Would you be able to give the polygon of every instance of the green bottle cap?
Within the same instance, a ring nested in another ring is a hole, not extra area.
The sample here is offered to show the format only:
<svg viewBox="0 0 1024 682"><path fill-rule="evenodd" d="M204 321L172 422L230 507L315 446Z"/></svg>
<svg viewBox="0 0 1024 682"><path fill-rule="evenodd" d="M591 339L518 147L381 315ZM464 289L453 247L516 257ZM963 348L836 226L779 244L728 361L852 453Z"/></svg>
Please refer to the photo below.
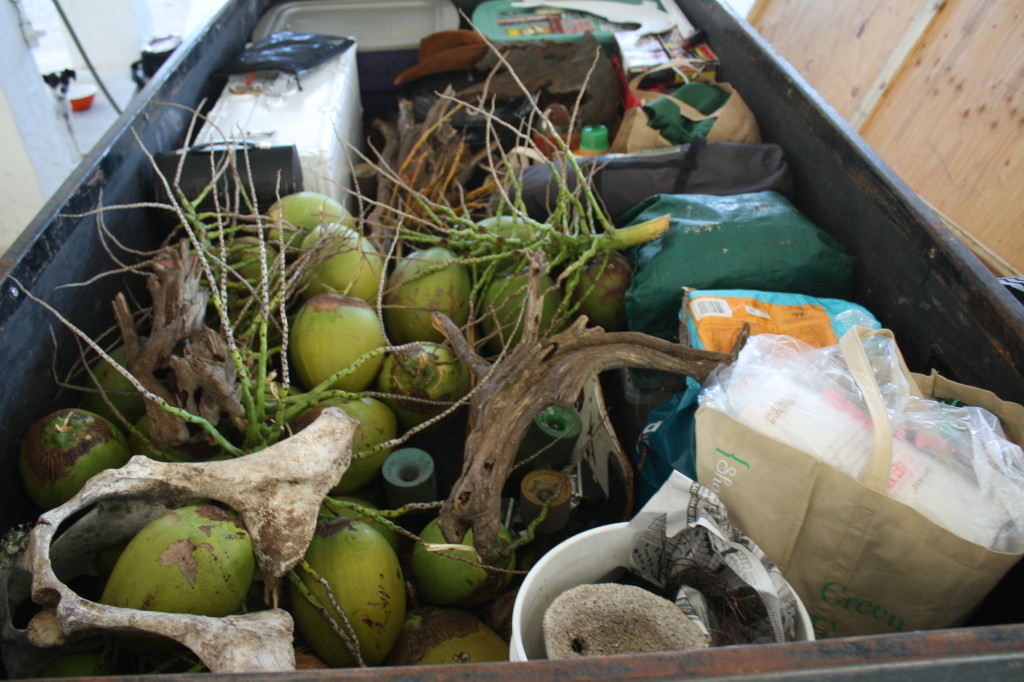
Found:
<svg viewBox="0 0 1024 682"><path fill-rule="evenodd" d="M598 152L607 150L609 147L609 133L606 125L585 125L581 131L581 135L580 148L585 150Z"/></svg>

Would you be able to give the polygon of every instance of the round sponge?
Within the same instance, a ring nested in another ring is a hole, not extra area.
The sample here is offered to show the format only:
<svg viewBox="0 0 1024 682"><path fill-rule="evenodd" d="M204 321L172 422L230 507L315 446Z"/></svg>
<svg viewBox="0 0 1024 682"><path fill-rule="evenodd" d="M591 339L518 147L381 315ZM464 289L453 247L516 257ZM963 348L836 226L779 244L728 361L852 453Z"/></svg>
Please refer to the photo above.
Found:
<svg viewBox="0 0 1024 682"><path fill-rule="evenodd" d="M583 584L561 593L546 610L542 621L547 658L579 658L593 656L666 651L709 647L708 636L672 602L640 587L614 583Z"/></svg>

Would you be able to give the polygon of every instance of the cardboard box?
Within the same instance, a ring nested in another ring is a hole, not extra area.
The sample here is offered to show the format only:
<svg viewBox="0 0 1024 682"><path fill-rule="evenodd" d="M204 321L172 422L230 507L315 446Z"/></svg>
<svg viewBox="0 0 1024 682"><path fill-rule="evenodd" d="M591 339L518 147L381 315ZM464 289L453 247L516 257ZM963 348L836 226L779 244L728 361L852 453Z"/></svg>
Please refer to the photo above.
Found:
<svg viewBox="0 0 1024 682"><path fill-rule="evenodd" d="M693 80L715 81L720 68L720 61L708 45L704 43L690 47L683 46L687 36L678 26L669 31L659 34L643 34L637 31L619 31L614 34L615 43L621 60L624 73L630 79L674 61L684 59L689 61L690 67L679 71L663 70L652 76L651 80L668 84L679 84Z"/></svg>
<svg viewBox="0 0 1024 682"><path fill-rule="evenodd" d="M636 17L641 9L649 6L668 14L674 23L686 36L694 30L676 3L655 0L657 5L652 5L652 0L615 0L591 3L580 1L573 7L521 2L517 0L488 0L478 4L473 13L473 23L478 30L494 42L525 40L544 40L567 41L576 40L585 33L592 33L599 42L609 50L615 47L615 32L635 30L639 23L627 20ZM626 8L624 12L612 14L616 7L608 8L617 4ZM630 5L636 6L637 10L631 10Z"/></svg>

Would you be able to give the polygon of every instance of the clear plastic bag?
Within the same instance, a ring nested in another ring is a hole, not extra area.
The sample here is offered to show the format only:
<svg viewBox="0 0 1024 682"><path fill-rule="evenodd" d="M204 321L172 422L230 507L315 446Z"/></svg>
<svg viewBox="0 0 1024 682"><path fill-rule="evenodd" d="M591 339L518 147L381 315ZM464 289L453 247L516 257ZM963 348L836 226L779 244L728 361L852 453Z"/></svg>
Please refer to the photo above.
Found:
<svg viewBox="0 0 1024 682"><path fill-rule="evenodd" d="M886 489L888 496L905 503L960 537L997 551L1016 552L1024 551L1024 451L1007 437L997 417L980 407L952 405L921 396L890 336L879 335L863 338L863 346L892 426L892 458ZM750 338L734 364L713 372L700 396L700 404L717 410L770 437L811 454L863 482L872 454L874 431L868 409L839 346L815 349L791 337L763 334Z"/></svg>

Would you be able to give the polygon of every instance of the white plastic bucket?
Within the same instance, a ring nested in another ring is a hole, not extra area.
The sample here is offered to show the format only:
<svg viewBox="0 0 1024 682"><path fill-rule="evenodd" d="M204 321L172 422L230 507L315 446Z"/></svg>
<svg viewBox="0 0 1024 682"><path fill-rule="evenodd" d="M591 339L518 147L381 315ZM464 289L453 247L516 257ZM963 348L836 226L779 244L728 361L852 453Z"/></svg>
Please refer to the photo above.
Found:
<svg viewBox="0 0 1024 682"><path fill-rule="evenodd" d="M627 521L594 528L571 537L545 554L527 574L515 600L512 617L512 638L510 646L510 660L517 661L539 660L546 658L542 624L545 611L555 598L563 592L576 586L605 580L618 567L629 568L634 534ZM814 635L810 617L802 603L798 602L799 613L796 631L796 640L814 641Z"/></svg>

